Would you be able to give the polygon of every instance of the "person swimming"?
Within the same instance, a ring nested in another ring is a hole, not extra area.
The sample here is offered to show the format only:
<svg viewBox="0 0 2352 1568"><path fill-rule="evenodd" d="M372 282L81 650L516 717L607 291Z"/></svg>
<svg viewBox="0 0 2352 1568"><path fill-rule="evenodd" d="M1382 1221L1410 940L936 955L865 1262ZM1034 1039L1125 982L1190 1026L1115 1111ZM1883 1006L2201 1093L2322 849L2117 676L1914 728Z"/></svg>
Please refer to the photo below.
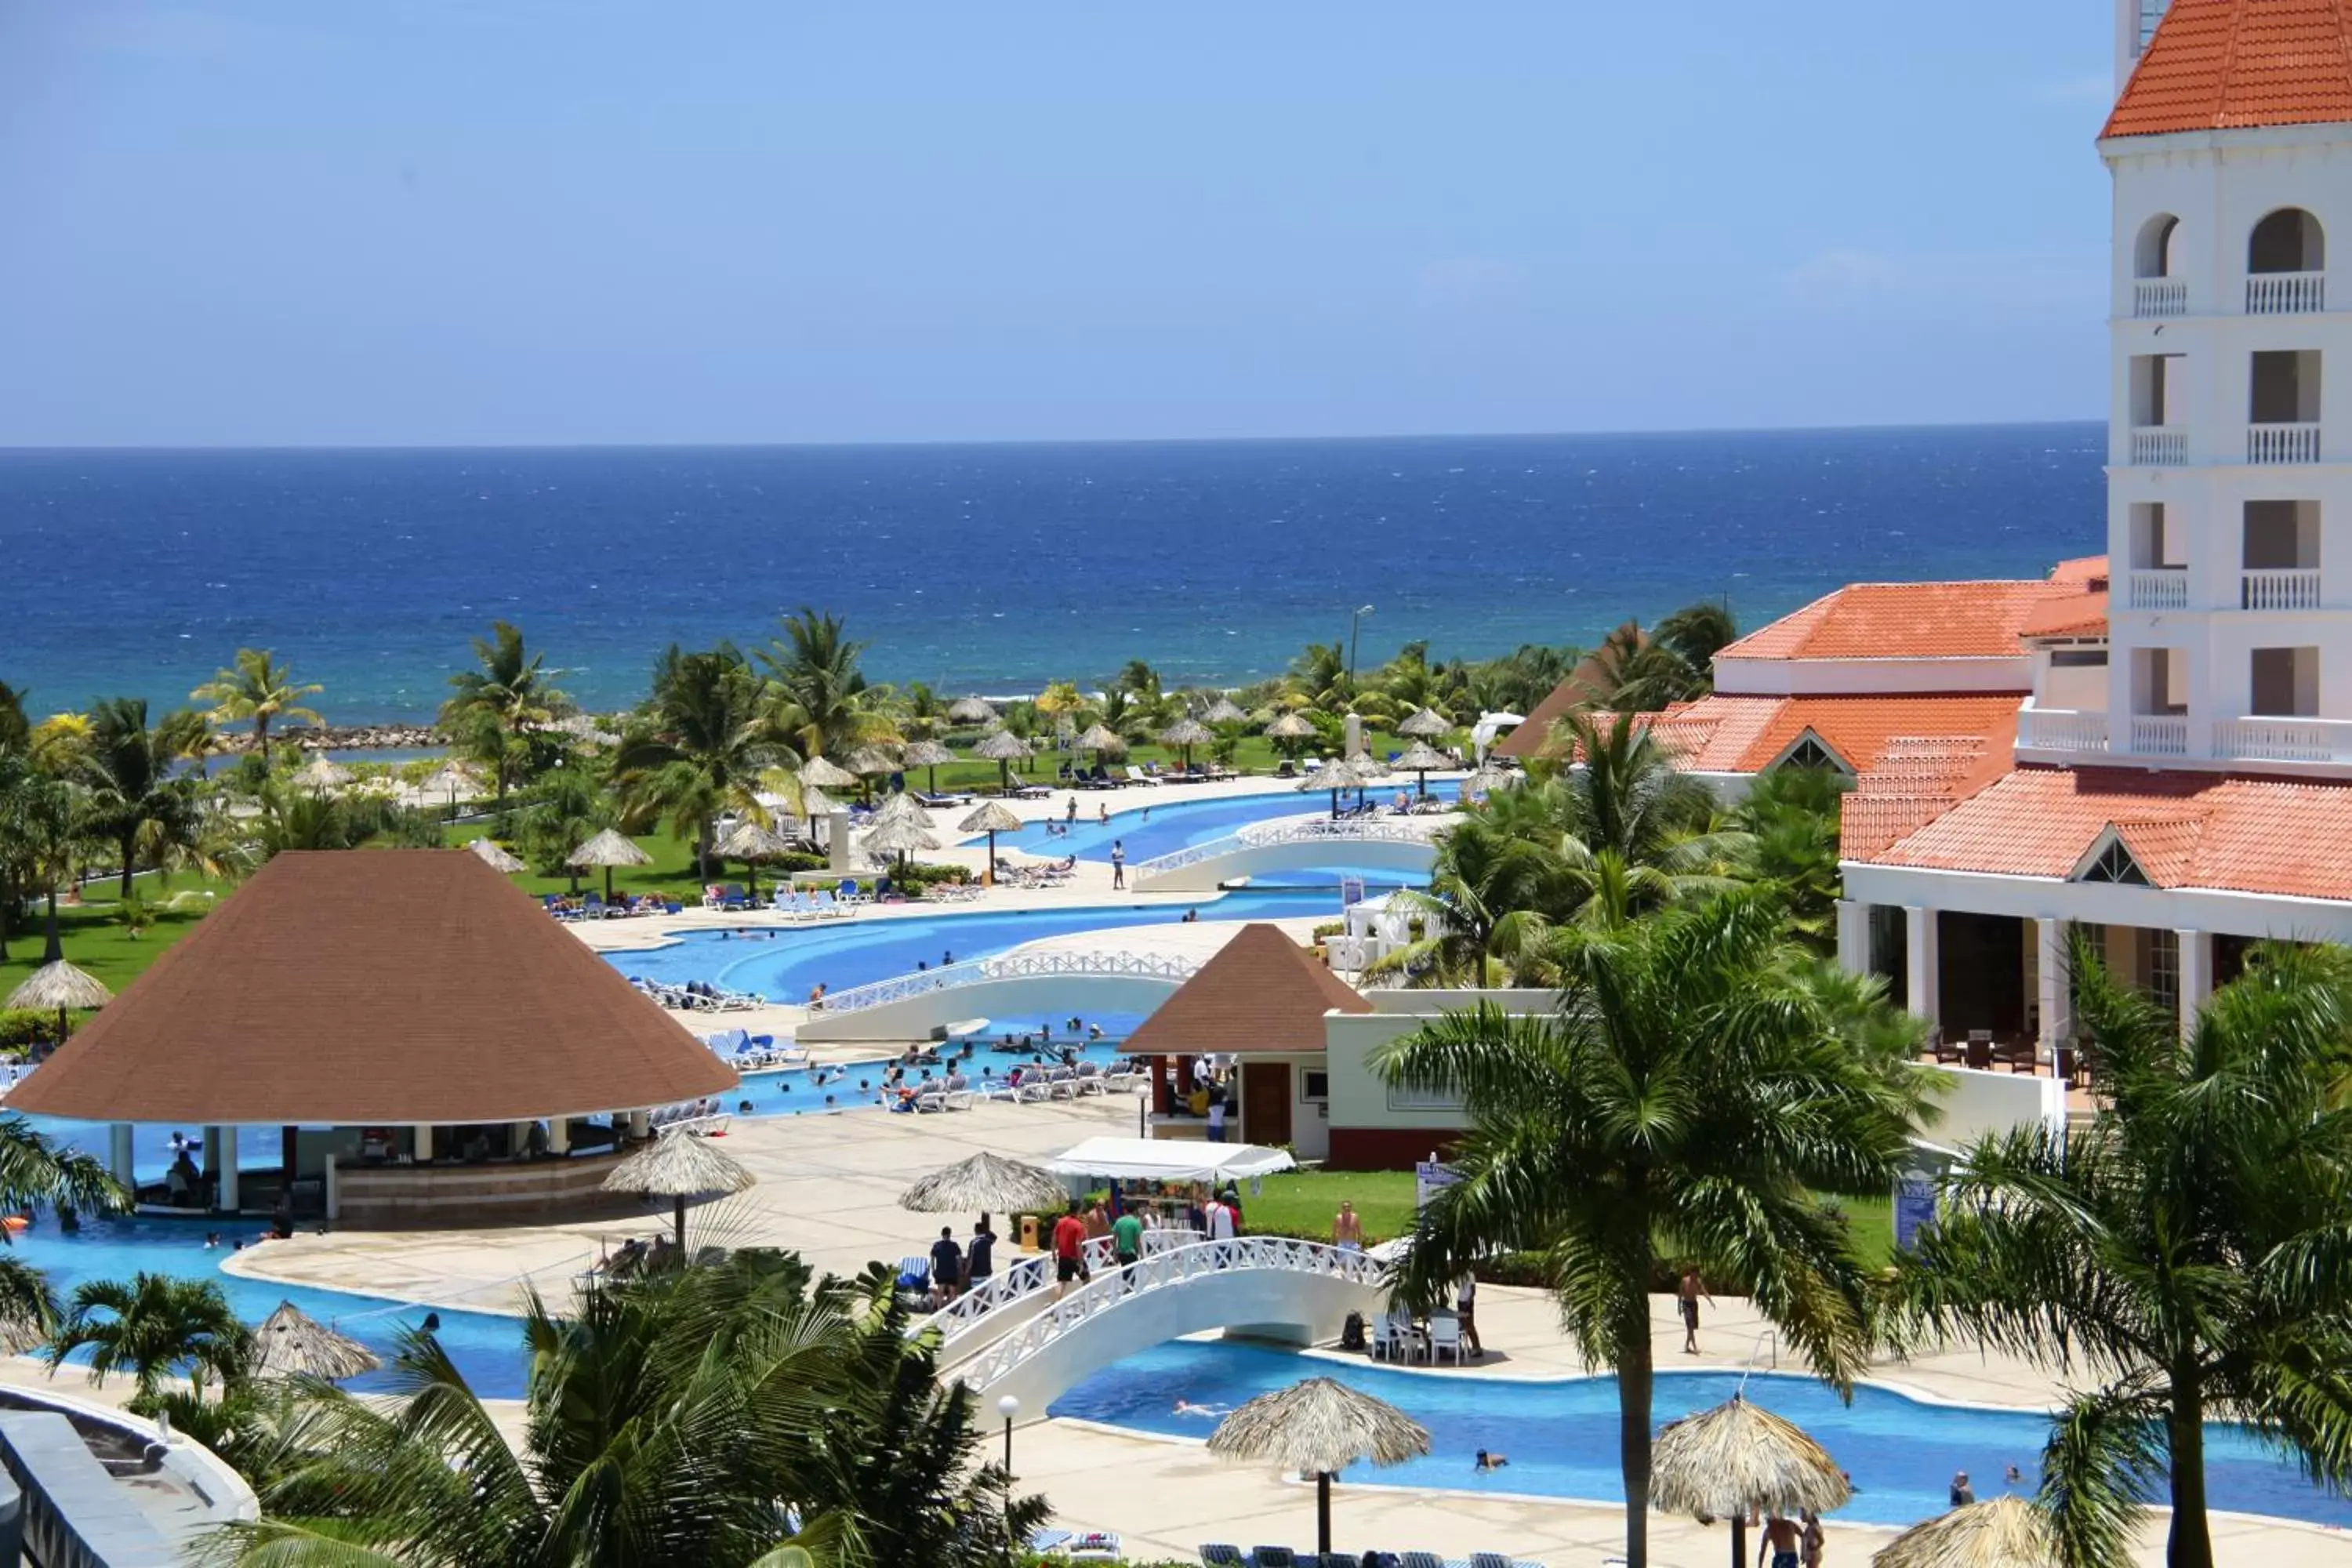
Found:
<svg viewBox="0 0 2352 1568"><path fill-rule="evenodd" d="M1475 1453L1475 1468L1480 1472L1486 1472L1505 1468L1509 1462L1507 1456L1493 1453L1481 1447Z"/></svg>
<svg viewBox="0 0 2352 1568"><path fill-rule="evenodd" d="M1181 1398L1174 1405L1172 1414L1179 1416L1198 1416L1207 1418L1221 1418L1231 1412L1232 1406L1196 1404Z"/></svg>

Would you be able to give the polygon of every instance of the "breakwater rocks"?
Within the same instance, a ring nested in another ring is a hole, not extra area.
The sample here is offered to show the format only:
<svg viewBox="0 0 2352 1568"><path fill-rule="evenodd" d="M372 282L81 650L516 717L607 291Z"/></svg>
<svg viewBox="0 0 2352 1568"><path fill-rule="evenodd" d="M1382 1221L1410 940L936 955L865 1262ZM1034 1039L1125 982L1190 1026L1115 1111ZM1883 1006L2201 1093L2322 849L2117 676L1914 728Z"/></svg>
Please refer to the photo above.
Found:
<svg viewBox="0 0 2352 1568"><path fill-rule="evenodd" d="M447 745L446 737L430 726L382 724L353 726L301 726L272 731L272 748L293 747L320 750L434 750ZM247 731L221 733L217 741L220 752L234 754L255 749L254 737Z"/></svg>

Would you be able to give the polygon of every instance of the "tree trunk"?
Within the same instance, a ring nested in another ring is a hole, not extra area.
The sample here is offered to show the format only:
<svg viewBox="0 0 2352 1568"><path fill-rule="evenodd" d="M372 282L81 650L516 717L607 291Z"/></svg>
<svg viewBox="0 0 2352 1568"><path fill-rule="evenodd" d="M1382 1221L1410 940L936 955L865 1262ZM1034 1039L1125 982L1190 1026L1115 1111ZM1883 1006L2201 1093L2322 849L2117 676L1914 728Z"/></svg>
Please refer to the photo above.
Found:
<svg viewBox="0 0 2352 1568"><path fill-rule="evenodd" d="M2195 1370L2174 1373L2168 1428L2170 1501L2173 1510L2167 1552L2168 1568L2213 1568L2214 1561L2208 1520L2201 1388Z"/></svg>
<svg viewBox="0 0 2352 1568"><path fill-rule="evenodd" d="M1626 1568L1647 1568L1647 1525L1652 1454L1653 1348L1644 1294L1642 1330L1638 1339L1628 1343L1618 1363L1621 1468L1626 1499Z"/></svg>
<svg viewBox="0 0 2352 1568"><path fill-rule="evenodd" d="M712 839L712 826L709 818L705 818L699 823L697 843L697 858L698 873L702 881L707 885L711 881L710 860Z"/></svg>
<svg viewBox="0 0 2352 1568"><path fill-rule="evenodd" d="M120 897L127 901L133 894L133 868L136 832L134 828L121 835L119 842L122 861L120 882Z"/></svg>
<svg viewBox="0 0 2352 1568"><path fill-rule="evenodd" d="M257 743L263 764L266 770L269 758L269 750L267 717L257 714L255 721L255 730Z"/></svg>
<svg viewBox="0 0 2352 1568"><path fill-rule="evenodd" d="M53 883L47 894L47 921L46 942L42 963L45 964L63 961L63 952L58 916L58 894Z"/></svg>

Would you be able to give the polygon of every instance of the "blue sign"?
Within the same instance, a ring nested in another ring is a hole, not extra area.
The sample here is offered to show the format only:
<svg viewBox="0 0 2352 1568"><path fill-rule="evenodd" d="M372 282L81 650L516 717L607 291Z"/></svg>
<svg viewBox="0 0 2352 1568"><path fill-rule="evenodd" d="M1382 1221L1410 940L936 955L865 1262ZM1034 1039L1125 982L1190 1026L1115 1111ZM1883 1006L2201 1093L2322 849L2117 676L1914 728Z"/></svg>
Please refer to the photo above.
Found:
<svg viewBox="0 0 2352 1568"><path fill-rule="evenodd" d="M1894 1199L1894 1225L1896 1247L1906 1251L1913 1250L1921 1231L1934 1227L1937 1218L1936 1178L1927 1173L1913 1171L1904 1173L1897 1180Z"/></svg>

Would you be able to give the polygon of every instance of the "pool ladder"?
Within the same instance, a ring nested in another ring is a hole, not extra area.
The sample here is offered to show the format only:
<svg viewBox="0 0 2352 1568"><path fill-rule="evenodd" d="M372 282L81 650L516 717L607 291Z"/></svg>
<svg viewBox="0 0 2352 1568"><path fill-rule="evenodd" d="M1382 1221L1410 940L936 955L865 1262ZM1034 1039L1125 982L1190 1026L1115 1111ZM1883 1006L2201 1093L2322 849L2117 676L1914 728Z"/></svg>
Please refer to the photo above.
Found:
<svg viewBox="0 0 2352 1568"><path fill-rule="evenodd" d="M1735 1395L1744 1394L1745 1386L1755 1367L1757 1359L1769 1341L1771 1346L1771 1368L1777 1372L1778 1359L1778 1339L1776 1328L1768 1326L1758 1334L1753 1344Z"/></svg>

